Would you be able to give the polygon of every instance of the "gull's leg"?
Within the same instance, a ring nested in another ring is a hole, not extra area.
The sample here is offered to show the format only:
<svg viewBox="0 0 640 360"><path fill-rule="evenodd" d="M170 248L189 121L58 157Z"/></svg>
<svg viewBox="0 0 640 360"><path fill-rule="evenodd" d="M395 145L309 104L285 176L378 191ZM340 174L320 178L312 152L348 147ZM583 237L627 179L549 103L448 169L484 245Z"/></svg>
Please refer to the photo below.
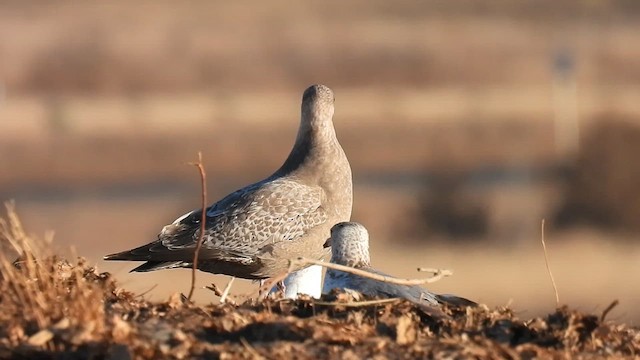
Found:
<svg viewBox="0 0 640 360"><path fill-rule="evenodd" d="M261 280L262 285L259 290L259 299L262 300L266 299L269 294L276 284L282 282L285 277L286 277L287 273L282 274L284 275L274 277L267 279Z"/></svg>

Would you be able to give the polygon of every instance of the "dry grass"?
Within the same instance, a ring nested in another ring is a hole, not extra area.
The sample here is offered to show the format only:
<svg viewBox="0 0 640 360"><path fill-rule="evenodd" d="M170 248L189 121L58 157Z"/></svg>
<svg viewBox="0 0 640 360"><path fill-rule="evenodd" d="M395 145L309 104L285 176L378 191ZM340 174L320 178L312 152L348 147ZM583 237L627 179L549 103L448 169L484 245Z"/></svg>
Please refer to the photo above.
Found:
<svg viewBox="0 0 640 360"><path fill-rule="evenodd" d="M54 255L49 242L38 240L26 234L15 212L12 204L7 204L7 219L0 219L0 240L3 250L0 254L0 306L3 310L0 314L0 321L3 325L0 332L1 344L4 349L17 347L21 345L39 347L43 346L56 336L68 336L72 343L81 344L93 339L96 335L104 332L106 323L104 304L106 291L115 289L105 274L98 274L81 259L73 264ZM48 349L54 350L55 346Z"/></svg>

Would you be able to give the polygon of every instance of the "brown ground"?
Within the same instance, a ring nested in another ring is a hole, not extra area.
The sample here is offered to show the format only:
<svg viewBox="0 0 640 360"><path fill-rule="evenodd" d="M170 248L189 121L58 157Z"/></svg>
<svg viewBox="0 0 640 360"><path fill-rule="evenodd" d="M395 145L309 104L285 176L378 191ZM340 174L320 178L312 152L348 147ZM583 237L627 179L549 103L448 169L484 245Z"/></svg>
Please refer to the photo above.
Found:
<svg viewBox="0 0 640 360"><path fill-rule="evenodd" d="M14 214L10 213L9 219L0 223L0 239L3 245L23 254L18 262L12 263L2 251L0 258L0 306L0 358L102 358L113 359L198 358L251 359L284 357L297 359L414 358L519 358L634 357L640 352L640 329L606 320L609 308L595 315L562 308L540 317L519 317L507 308L490 309L484 305L473 308L443 308L445 315L397 299L369 301L350 294L331 294L319 300L304 298L297 300L274 299L258 302L250 300L240 305L227 304L202 306L194 305L178 294L163 302L149 302L119 287L112 275L98 272L81 260L74 264L49 255L50 247L26 236Z"/></svg>

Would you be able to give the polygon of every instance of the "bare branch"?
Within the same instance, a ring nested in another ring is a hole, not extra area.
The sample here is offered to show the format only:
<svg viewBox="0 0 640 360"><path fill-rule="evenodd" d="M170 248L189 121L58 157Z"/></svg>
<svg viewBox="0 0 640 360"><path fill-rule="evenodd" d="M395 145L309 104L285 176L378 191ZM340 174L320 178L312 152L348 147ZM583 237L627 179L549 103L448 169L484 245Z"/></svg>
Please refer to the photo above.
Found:
<svg viewBox="0 0 640 360"><path fill-rule="evenodd" d="M204 235L206 218L207 193L206 180L206 173L202 161L202 152L198 152L198 162L189 164L197 167L199 171L201 182L201 198L202 202L201 207L201 216L200 231L194 255L192 270L192 274L190 290L187 298L190 302L194 293L196 278L196 272L198 264L199 253L202 245Z"/></svg>
<svg viewBox="0 0 640 360"><path fill-rule="evenodd" d="M454 275L450 270L442 269L428 269L428 271L434 273L433 277L421 279L403 279L371 273L371 272L354 268L347 266L300 257L292 262L295 266L313 265L317 265L336 270L342 271L384 282L400 285L406 285L410 286L415 285L419 285L436 282L437 281L444 277Z"/></svg>
<svg viewBox="0 0 640 360"><path fill-rule="evenodd" d="M452 272L448 270L437 269L433 268L418 268L417 271L420 272L425 272L432 273L433 275L429 280L430 283L438 281L447 276L451 276Z"/></svg>
<svg viewBox="0 0 640 360"><path fill-rule="evenodd" d="M619 301L616 299L609 305L604 310L601 315L600 320L601 324L605 319L609 312L618 305L619 305Z"/></svg>
<svg viewBox="0 0 640 360"><path fill-rule="evenodd" d="M224 303L228 301L228 299L232 301L230 302L234 302L229 296L229 292L233 283L235 279L235 277L231 277L231 278L224 289L220 297L220 303Z"/></svg>
<svg viewBox="0 0 640 360"><path fill-rule="evenodd" d="M394 303L402 301L404 299L396 298L389 298L387 299L380 299L363 301L340 303L342 302L333 302L313 301L312 299L312 304L316 305L327 306L334 306L339 307L337 306L352 307L360 307L374 305L386 304L390 303Z"/></svg>
<svg viewBox="0 0 640 360"><path fill-rule="evenodd" d="M420 271L431 272L434 276L422 279L403 279L387 276L377 274L347 266L310 259L301 257L294 260L290 260L290 264L287 272L269 280L259 289L264 293L268 294L270 289L278 282L284 280L295 268L303 268L310 265L317 265L345 272L383 282L401 285L406 285L410 286L431 283L438 281L445 277L453 275L452 271L444 269L419 268Z"/></svg>
<svg viewBox="0 0 640 360"><path fill-rule="evenodd" d="M541 240L544 254L546 267L551 280L555 295L556 301L556 308L560 307L560 302L558 290L555 282L554 277L550 268L548 257L545 240L544 237L544 229L545 221L546 220L542 219L541 226Z"/></svg>
<svg viewBox="0 0 640 360"><path fill-rule="evenodd" d="M213 292L216 296L221 297L222 295L222 293L215 283L211 283L210 285L204 287L207 289Z"/></svg>
<svg viewBox="0 0 640 360"><path fill-rule="evenodd" d="M159 284L155 284L152 286L147 290L135 296L136 298L140 297L141 298L148 293L155 289L158 285Z"/></svg>

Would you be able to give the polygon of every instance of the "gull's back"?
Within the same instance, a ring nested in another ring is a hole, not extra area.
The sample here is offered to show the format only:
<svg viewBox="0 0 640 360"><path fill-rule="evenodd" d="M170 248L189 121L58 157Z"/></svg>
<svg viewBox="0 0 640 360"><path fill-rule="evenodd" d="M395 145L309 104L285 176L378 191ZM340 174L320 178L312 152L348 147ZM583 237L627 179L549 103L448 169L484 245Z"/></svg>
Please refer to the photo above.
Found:
<svg viewBox="0 0 640 360"><path fill-rule="evenodd" d="M388 298L403 298L416 303L434 305L438 304L437 296L425 289L419 286L411 286L394 284L376 280L328 268L325 279L323 290L326 294L333 289L348 289L357 291L365 295ZM378 275L392 277L392 276L372 268L357 268Z"/></svg>
<svg viewBox="0 0 640 360"><path fill-rule="evenodd" d="M332 225L350 219L352 203L352 185L350 165L337 139L333 125L333 93L327 86L315 85L308 88L303 95L300 125L294 146L282 166L266 179L233 192L206 209L206 224L198 264L200 270L251 279L262 279L278 275L287 269L288 259L303 256L321 258L326 252L322 245ZM149 271L170 268L191 267L195 249L200 233L201 210L194 210L163 228L156 241L128 251L106 256L105 260L127 260L148 261L132 271Z"/></svg>

